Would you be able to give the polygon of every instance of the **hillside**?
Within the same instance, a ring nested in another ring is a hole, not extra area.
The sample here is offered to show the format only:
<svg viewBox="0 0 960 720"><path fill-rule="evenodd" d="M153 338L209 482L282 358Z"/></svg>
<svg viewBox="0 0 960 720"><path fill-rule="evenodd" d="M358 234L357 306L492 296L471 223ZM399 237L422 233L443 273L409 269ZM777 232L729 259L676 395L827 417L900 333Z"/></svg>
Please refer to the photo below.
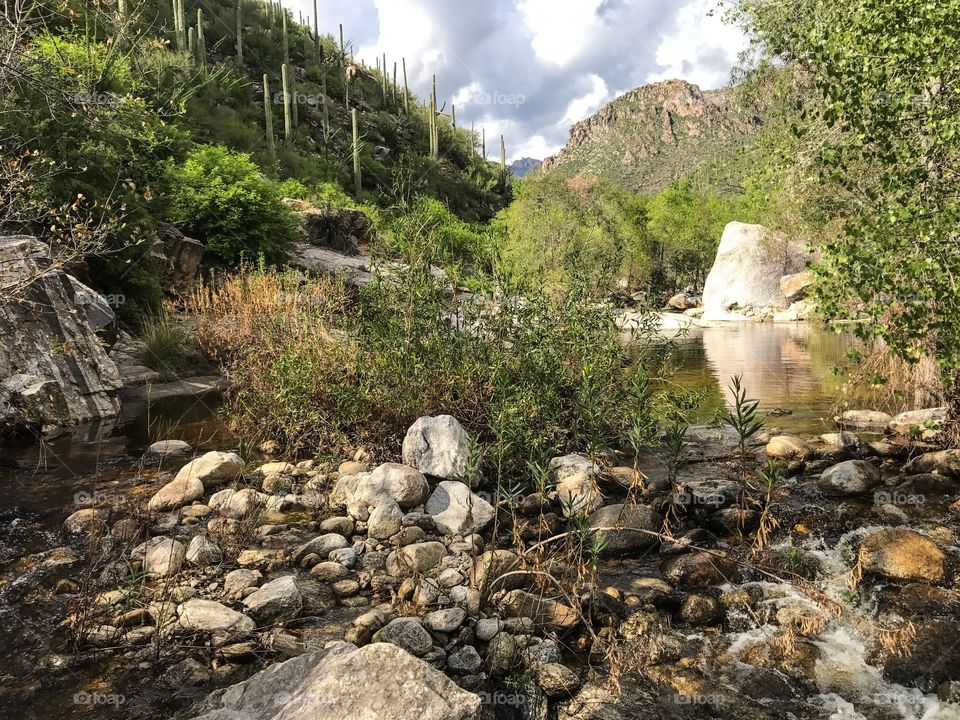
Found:
<svg viewBox="0 0 960 720"><path fill-rule="evenodd" d="M542 164L542 160L528 157L524 157L514 161L509 165L509 169L513 176L521 179L533 172L539 170Z"/></svg>
<svg viewBox="0 0 960 720"><path fill-rule="evenodd" d="M608 103L592 116L572 125L568 143L558 154L543 161L546 170L561 168L575 172L586 172L616 181L626 188L645 193L651 193L664 189L673 179L706 173L718 186L738 175L735 166L719 160L729 157L756 134L763 121L757 112L742 105L731 90L701 91L699 87L681 80L670 80L637 88Z"/></svg>

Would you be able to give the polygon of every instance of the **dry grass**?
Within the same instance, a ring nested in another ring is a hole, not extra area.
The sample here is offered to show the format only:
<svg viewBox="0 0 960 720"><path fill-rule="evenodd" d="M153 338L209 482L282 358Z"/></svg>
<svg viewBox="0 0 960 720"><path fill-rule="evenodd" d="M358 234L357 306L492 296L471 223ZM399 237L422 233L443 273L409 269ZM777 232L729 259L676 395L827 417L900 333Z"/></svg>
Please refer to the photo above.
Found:
<svg viewBox="0 0 960 720"><path fill-rule="evenodd" d="M927 356L917 363L909 363L894 355L888 346L878 341L865 352L861 361L849 368L847 378L839 391L835 407L836 411L867 403L871 408L884 409L892 413L900 412L918 407L922 408L938 406L943 403L944 391L940 373L935 361Z"/></svg>

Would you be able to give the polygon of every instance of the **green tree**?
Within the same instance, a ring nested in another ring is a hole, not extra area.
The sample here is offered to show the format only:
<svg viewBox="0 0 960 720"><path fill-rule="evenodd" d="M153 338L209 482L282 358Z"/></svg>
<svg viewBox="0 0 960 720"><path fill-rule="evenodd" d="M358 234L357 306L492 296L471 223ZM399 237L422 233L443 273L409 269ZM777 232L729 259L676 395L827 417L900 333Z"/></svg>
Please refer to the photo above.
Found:
<svg viewBox="0 0 960 720"><path fill-rule="evenodd" d="M960 76L960 0L850 0L842 3L806 0L786 4L773 0L740 0L734 12L767 55L793 65L810 76L819 100L819 109L802 117L795 134L809 136L801 152L814 153L822 182L848 200L843 230L825 243L818 287L823 309L834 318L864 315L870 320L857 329L862 335L882 338L899 356L914 361L927 354L935 357L947 373L950 405L956 406L960 360L960 294L956 285L960 269ZM820 122L826 130L811 135Z"/></svg>

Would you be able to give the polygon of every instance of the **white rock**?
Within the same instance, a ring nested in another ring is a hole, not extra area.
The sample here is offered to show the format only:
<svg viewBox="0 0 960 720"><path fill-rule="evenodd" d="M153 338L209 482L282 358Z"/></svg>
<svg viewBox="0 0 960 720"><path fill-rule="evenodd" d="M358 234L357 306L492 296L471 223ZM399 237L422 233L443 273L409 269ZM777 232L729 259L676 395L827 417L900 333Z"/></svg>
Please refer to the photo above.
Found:
<svg viewBox="0 0 960 720"><path fill-rule="evenodd" d="M283 576L265 584L251 594L246 596L243 601L244 607L249 611L251 615L263 622L273 622L279 620L290 620L296 618L303 608L303 598L295 578L291 576Z"/></svg>
<svg viewBox="0 0 960 720"><path fill-rule="evenodd" d="M494 508L485 500L471 491L467 485L456 481L444 481L439 483L425 505L426 512L431 515L439 531L448 534L461 535L468 532L482 531L493 519L495 514Z"/></svg>
<svg viewBox="0 0 960 720"><path fill-rule="evenodd" d="M554 481L558 482L573 475L581 473L591 475L595 475L599 474L600 470L599 466L583 455L575 454L569 454L563 456L555 457L549 461L549 469Z"/></svg>
<svg viewBox="0 0 960 720"><path fill-rule="evenodd" d="M217 602L193 598L178 606L179 626L189 629L210 632L220 632L240 634L251 632L256 626L255 622L249 617Z"/></svg>
<svg viewBox="0 0 960 720"><path fill-rule="evenodd" d="M186 550L183 544L172 538L160 537L155 537L145 543L134 550L134 554L138 556L141 547L143 552L143 569L149 575L157 577L164 577L175 574L180 570L185 558Z"/></svg>
<svg viewBox="0 0 960 720"><path fill-rule="evenodd" d="M222 552L220 548L205 535L196 535L191 540L186 552L186 560L194 565L201 566L218 564L222 558Z"/></svg>
<svg viewBox="0 0 960 720"><path fill-rule="evenodd" d="M563 515L567 517L582 512L590 513L602 507L603 499L593 475L581 471L562 478L556 485L556 492L561 505Z"/></svg>
<svg viewBox="0 0 960 720"><path fill-rule="evenodd" d="M251 487L240 490L226 489L213 494L210 498L208 503L209 507L225 517L240 520L246 519L255 513L264 503L266 497Z"/></svg>
<svg viewBox="0 0 960 720"><path fill-rule="evenodd" d="M236 453L215 451L211 451L195 459L183 466L177 474L175 480L185 479L189 478L199 480L205 488L208 488L236 480L242 473L244 466L243 460Z"/></svg>
<svg viewBox="0 0 960 720"><path fill-rule="evenodd" d="M162 487L148 502L148 509L157 512L164 512L176 509L188 504L202 497L204 492L204 486L198 478L192 477L176 479Z"/></svg>
<svg viewBox="0 0 960 720"><path fill-rule="evenodd" d="M370 513L368 521L368 536L373 539L384 540L392 536L400 530L403 512L394 500L388 499L382 502Z"/></svg>
<svg viewBox="0 0 960 720"><path fill-rule="evenodd" d="M467 433L456 419L447 414L434 417L421 417L409 428L403 441L402 454L404 463L416 468L425 474L448 480L462 480L466 479L470 441Z"/></svg>
<svg viewBox="0 0 960 720"><path fill-rule="evenodd" d="M182 455L190 453L192 449L190 445L184 441L180 440L162 440L151 444L147 449L147 453L161 456Z"/></svg>

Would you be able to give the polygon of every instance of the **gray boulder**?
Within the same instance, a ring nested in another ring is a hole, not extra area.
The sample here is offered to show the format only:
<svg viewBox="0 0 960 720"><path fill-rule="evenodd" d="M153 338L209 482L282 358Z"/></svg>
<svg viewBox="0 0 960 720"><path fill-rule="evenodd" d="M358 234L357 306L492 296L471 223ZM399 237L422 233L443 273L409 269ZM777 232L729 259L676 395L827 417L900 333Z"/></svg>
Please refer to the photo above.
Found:
<svg viewBox="0 0 960 720"><path fill-rule="evenodd" d="M456 419L449 415L441 415L434 417L421 417L408 429L402 445L402 455L404 463L416 468L425 474L442 479L452 480L465 479L467 472L467 462L469 450L469 436Z"/></svg>
<svg viewBox="0 0 960 720"><path fill-rule="evenodd" d="M412 617L404 617L392 620L373 635L374 642L390 643L399 647L416 656L422 656L431 650L433 644L431 636L423 626L420 621Z"/></svg>
<svg viewBox="0 0 960 720"><path fill-rule="evenodd" d="M881 484L881 474L879 469L867 461L857 460L849 460L830 467L822 473L818 481L818 487L824 492L835 495L846 496L862 494Z"/></svg>
<svg viewBox="0 0 960 720"><path fill-rule="evenodd" d="M642 505L625 506L621 503L601 508L590 516L589 524L605 542L604 554L624 554L644 551L658 544L660 539L650 533L660 532L663 525L663 517L653 509Z"/></svg>
<svg viewBox="0 0 960 720"><path fill-rule="evenodd" d="M457 535L482 531L493 520L495 513L493 506L485 500L471 491L469 487L463 483L455 481L444 481L439 483L425 504L425 510L433 519L438 530L443 533Z"/></svg>

